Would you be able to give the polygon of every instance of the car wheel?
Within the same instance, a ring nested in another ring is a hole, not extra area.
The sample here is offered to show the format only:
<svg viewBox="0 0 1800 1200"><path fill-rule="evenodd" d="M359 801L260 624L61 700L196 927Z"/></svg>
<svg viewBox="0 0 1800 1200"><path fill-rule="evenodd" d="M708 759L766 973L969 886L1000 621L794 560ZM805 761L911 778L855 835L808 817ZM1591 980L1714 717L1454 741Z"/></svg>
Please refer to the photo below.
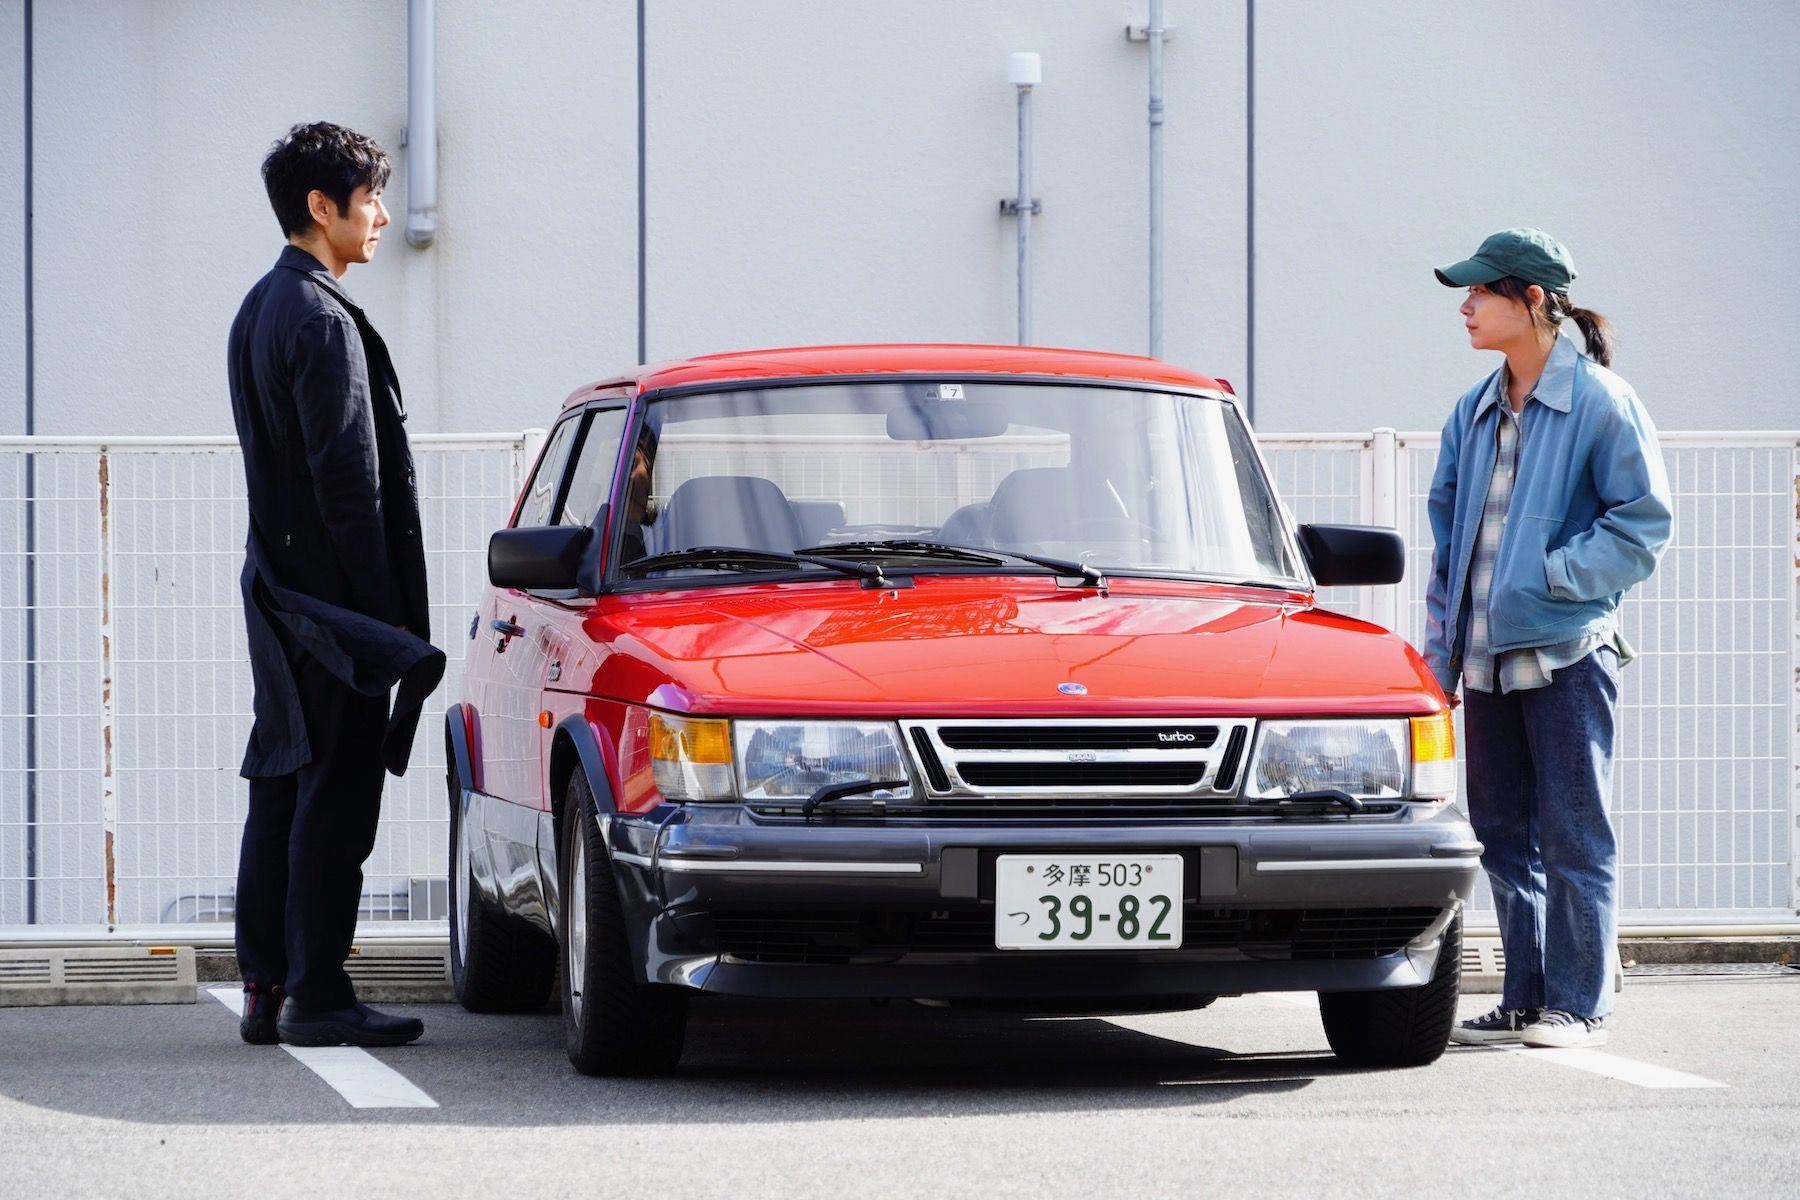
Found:
<svg viewBox="0 0 1800 1200"><path fill-rule="evenodd" d="M471 833L463 816L460 781L452 746L446 746L446 774L450 801L448 885L451 975L455 996L467 1011L483 1013L533 1011L544 1008L555 982L556 944L521 922L508 920L480 895L473 879Z"/></svg>
<svg viewBox="0 0 1800 1200"><path fill-rule="evenodd" d="M576 1070L589 1075L648 1075L672 1072L682 1052L687 1010L685 994L676 988L643 983L631 954L611 861L596 818L594 798L583 770L574 770L565 794L561 872L562 993L566 1051Z"/></svg>
<svg viewBox="0 0 1800 1200"><path fill-rule="evenodd" d="M1446 930L1433 976L1427 983L1411 988L1321 993L1319 998L1321 1015L1327 1039L1336 1056L1348 1065L1372 1067L1413 1067L1433 1062L1445 1052L1454 1023L1460 989L1462 920L1459 914Z"/></svg>

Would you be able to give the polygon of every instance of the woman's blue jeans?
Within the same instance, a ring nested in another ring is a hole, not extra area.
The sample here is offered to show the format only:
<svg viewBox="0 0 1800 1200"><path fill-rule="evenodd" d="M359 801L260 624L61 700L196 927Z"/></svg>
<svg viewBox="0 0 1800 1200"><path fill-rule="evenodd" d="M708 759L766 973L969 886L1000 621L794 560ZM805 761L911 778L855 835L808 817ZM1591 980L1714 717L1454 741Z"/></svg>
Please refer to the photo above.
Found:
<svg viewBox="0 0 1800 1200"><path fill-rule="evenodd" d="M1604 646L1573 665L1555 670L1547 687L1503 694L1464 689L1464 736L1470 822L1484 846L1482 862L1490 881L1505 954L1504 1009L1557 1009L1590 1019L1610 1013L1617 934L1617 845L1608 812L1619 685L1618 655Z"/></svg>

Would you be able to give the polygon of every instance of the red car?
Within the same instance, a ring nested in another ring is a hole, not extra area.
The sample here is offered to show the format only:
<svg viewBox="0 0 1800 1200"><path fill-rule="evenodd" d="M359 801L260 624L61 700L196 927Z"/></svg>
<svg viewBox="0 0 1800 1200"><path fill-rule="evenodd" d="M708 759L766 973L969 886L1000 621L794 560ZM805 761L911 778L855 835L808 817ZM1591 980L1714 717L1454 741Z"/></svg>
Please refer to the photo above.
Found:
<svg viewBox="0 0 1800 1200"><path fill-rule="evenodd" d="M1087 1009L1200 1007L1220 993L1317 990L1329 1044L1355 1064L1419 1065L1444 1051L1458 992L1460 915L1477 877L1479 845L1459 811L1449 710L1417 654L1393 633L1318 607L1316 586L1397 582L1404 548L1392 530L1290 524L1227 385L1153 360L1097 353L979 346L865 346L727 354L644 368L579 389L564 404L506 528L492 535L488 587L471 623L464 696L447 714L454 984L462 1004L479 1012L541 1008L559 971L569 1058L585 1073L650 1073L676 1066L691 995L903 997Z"/></svg>

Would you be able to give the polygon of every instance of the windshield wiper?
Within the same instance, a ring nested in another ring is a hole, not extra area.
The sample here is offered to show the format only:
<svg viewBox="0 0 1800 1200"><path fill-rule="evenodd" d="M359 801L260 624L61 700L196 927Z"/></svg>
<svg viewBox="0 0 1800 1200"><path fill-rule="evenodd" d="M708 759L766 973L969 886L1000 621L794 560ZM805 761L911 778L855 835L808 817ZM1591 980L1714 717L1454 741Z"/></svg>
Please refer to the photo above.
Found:
<svg viewBox="0 0 1800 1200"><path fill-rule="evenodd" d="M926 557L952 558L995 565L1010 559L1026 562L1047 568L1062 576L1078 576L1091 586L1104 589L1106 581L1102 572L1091 564L1004 549L972 547L919 539L882 539L808 548L812 550L827 550L839 553L880 553L891 552Z"/></svg>
<svg viewBox="0 0 1800 1200"><path fill-rule="evenodd" d="M838 800L881 790L890 790L907 786L907 780L889 781L860 780L834 784L827 784L815 790L801 806L802 817L809 818L819 806Z"/></svg>
<svg viewBox="0 0 1800 1200"><path fill-rule="evenodd" d="M889 588L907 585L890 580L876 564L855 562L802 552L796 553L727 546L703 546L655 554L623 565L622 572L639 573L690 566L757 570L773 565L799 566L817 565L860 580L868 587Z"/></svg>
<svg viewBox="0 0 1800 1200"><path fill-rule="evenodd" d="M1341 807L1352 813L1361 813L1365 807L1362 801L1339 789L1320 789L1276 797L1248 800L1249 805L1260 807L1268 807L1278 812L1301 809L1312 811L1333 807Z"/></svg>

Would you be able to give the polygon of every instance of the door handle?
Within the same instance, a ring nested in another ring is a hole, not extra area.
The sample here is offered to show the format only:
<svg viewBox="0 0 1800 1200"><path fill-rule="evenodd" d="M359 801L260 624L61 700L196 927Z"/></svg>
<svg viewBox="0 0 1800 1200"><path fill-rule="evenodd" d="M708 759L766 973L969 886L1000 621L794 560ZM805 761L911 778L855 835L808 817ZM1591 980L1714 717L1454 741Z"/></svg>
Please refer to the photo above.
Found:
<svg viewBox="0 0 1800 1200"><path fill-rule="evenodd" d="M491 622L491 628L499 634L495 644L495 650L497 654L504 654L511 638L522 637L527 631L510 619L496 619Z"/></svg>

